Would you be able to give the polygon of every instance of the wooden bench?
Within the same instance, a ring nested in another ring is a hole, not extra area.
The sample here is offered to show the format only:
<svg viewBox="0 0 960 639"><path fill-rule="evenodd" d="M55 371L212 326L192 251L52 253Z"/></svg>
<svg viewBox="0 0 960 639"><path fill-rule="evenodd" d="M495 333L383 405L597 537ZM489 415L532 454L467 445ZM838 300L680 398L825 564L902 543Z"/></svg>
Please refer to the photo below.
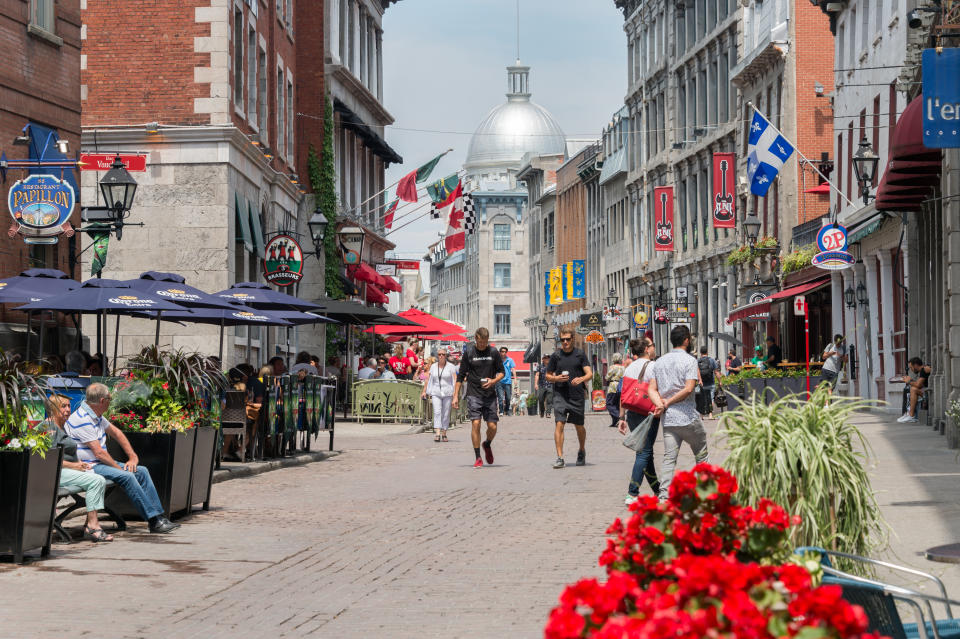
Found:
<svg viewBox="0 0 960 639"><path fill-rule="evenodd" d="M53 524L56 534L66 543L71 543L72 539L63 526L64 520L77 509L86 507L85 490L76 486L58 486L57 502L68 497L73 499L73 503L56 516ZM115 511L106 504L102 510L116 523L115 531L122 531L127 529L125 520ZM116 488L116 484L110 479L106 480L104 498Z"/></svg>

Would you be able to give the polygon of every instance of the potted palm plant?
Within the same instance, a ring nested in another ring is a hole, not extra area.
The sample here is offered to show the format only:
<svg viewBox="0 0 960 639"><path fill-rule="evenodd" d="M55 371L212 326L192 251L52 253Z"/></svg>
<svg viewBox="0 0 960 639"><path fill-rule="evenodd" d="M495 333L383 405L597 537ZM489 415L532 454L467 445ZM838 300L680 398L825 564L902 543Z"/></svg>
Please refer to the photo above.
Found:
<svg viewBox="0 0 960 639"><path fill-rule="evenodd" d="M799 395L788 395L765 404L760 402L745 403L738 409L724 414L721 435L731 453L724 464L739 479L741 500L752 505L764 497L784 505L792 513L800 516L803 522L795 529L793 546L817 546L858 555L867 556L885 543L887 528L874 495L866 469L872 451L863 435L849 420L855 410L866 408L870 402L830 395L822 388L813 392L809 401Z"/></svg>
<svg viewBox="0 0 960 639"><path fill-rule="evenodd" d="M123 430L141 461L150 471L163 507L170 515L187 512L192 504L202 502L208 505L214 455L217 442L215 413L219 405L219 393L224 385L223 377L215 361L200 354L177 351L164 351L150 345L128 361L126 374L113 388L114 401L110 421ZM135 517L136 512L123 494L115 493L110 498L121 512ZM107 447L116 445L111 439Z"/></svg>
<svg viewBox="0 0 960 639"><path fill-rule="evenodd" d="M39 425L44 413L44 389L41 381L28 371L18 358L0 350L0 555L12 555L15 562L22 562L25 552L40 549L43 556L49 553L51 530L57 497L58 481L63 449L50 450L51 439Z"/></svg>

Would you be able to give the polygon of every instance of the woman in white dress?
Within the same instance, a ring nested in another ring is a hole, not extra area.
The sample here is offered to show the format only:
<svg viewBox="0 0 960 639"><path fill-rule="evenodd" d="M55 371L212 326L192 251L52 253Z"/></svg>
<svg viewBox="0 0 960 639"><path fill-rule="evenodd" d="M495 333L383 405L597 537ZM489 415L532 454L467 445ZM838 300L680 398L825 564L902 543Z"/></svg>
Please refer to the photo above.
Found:
<svg viewBox="0 0 960 639"><path fill-rule="evenodd" d="M448 357L446 350L440 350L436 356L438 361L431 365L421 397L425 400L428 395L432 398L435 434L435 442L447 441L447 431L450 423L451 407L456 378L457 367L447 361Z"/></svg>

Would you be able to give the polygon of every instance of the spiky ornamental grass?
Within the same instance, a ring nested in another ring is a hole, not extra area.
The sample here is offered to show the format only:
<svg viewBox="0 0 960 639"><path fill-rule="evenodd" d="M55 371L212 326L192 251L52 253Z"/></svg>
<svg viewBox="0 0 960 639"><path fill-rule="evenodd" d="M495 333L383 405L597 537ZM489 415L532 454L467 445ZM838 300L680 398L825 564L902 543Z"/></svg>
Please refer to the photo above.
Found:
<svg viewBox="0 0 960 639"><path fill-rule="evenodd" d="M849 420L854 412L871 406L873 402L830 395L822 388L815 391L807 402L805 394L785 396L768 404L756 402L742 404L738 409L725 413L721 433L731 454L723 464L739 479L741 499L752 505L763 496L784 505L790 512L802 518L802 523L794 529L794 546L814 546L866 556L886 545L888 527L883 518L866 470L872 452L864 436ZM855 564L846 564L841 569L863 571Z"/></svg>

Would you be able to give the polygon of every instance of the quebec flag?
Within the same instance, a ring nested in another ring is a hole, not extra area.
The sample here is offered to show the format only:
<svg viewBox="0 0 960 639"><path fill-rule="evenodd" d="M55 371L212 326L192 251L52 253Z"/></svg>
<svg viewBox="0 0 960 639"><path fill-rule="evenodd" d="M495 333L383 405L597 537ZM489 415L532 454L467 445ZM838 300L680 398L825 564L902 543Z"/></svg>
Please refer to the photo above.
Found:
<svg viewBox="0 0 960 639"><path fill-rule="evenodd" d="M774 179L785 162L794 152L794 146L787 141L777 129L758 112L754 110L750 131L748 146L747 169L751 193L760 196L766 195Z"/></svg>

